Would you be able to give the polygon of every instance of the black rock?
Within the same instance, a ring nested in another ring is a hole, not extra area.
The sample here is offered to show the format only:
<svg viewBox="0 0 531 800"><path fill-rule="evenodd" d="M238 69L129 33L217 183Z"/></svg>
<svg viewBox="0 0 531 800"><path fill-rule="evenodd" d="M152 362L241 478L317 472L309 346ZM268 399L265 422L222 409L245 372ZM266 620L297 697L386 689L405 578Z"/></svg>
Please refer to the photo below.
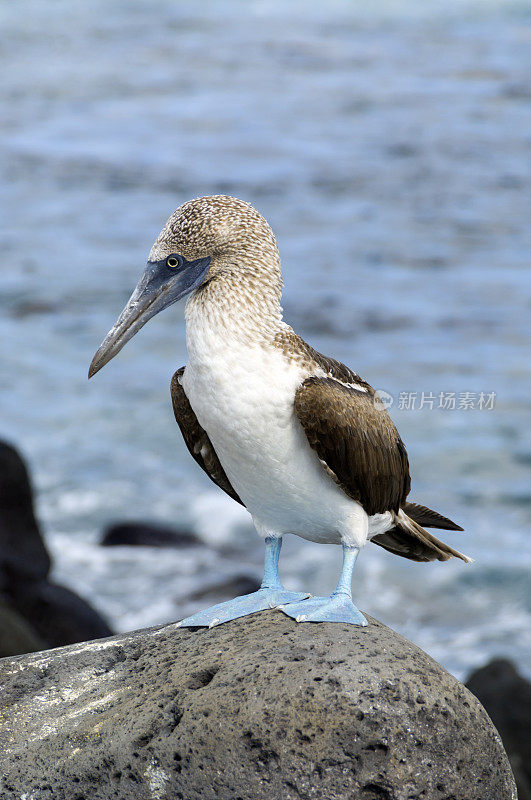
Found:
<svg viewBox="0 0 531 800"><path fill-rule="evenodd" d="M471 674L466 683L467 688L481 701L497 728L509 758L517 783L519 800L531 800L531 683L518 673L514 665L506 659L496 659Z"/></svg>
<svg viewBox="0 0 531 800"><path fill-rule="evenodd" d="M0 662L3 710L0 719L0 797L4 800L71 800L75 798L135 800L302 800L516 800L515 786L501 741L486 713L473 694L422 651L374 619L367 628L338 624L299 624L274 610L208 629L187 630L171 625Z"/></svg>
<svg viewBox="0 0 531 800"><path fill-rule="evenodd" d="M42 650L46 646L46 642L34 631L30 625L16 610L12 608L8 602L0 599L0 658Z"/></svg>
<svg viewBox="0 0 531 800"><path fill-rule="evenodd" d="M0 442L0 591L6 606L0 617L0 640L3 644L3 655L21 653L21 647L27 646L27 652L45 647L54 647L111 635L112 631L106 622L90 605L69 589L47 582L51 562L34 513L31 484L25 464L15 448L4 442Z"/></svg>
<svg viewBox="0 0 531 800"><path fill-rule="evenodd" d="M113 632L103 618L84 600L68 588L45 581L26 585L20 584L10 592L9 599L18 612L24 616L49 648L110 636Z"/></svg>
<svg viewBox="0 0 531 800"><path fill-rule="evenodd" d="M101 541L101 546L134 545L138 545L154 547L183 547L201 544L201 540L191 532L149 522L139 522L127 521L112 525L104 531Z"/></svg>
<svg viewBox="0 0 531 800"><path fill-rule="evenodd" d="M34 512L31 486L26 466L15 448L5 442L0 441L0 585L4 585L13 575L32 580L40 580L46 577L50 568L50 558L41 536Z"/></svg>
<svg viewBox="0 0 531 800"><path fill-rule="evenodd" d="M251 593L257 591L260 587L261 583L258 579L245 575L236 575L225 580L202 588L196 591L190 595L190 600L199 600L212 602Z"/></svg>

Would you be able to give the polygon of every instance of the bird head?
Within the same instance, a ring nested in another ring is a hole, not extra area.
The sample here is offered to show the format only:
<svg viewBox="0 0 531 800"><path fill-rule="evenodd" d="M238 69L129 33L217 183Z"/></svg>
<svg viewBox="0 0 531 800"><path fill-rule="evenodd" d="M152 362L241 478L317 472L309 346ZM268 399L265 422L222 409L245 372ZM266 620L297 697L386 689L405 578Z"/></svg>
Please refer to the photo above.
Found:
<svg viewBox="0 0 531 800"><path fill-rule="evenodd" d="M193 293L228 270L235 270L256 269L268 262L278 265L278 252L275 238L265 219L249 204L233 197L217 195L192 200L182 205L171 215L153 245L143 274L126 306L98 349L89 367L89 379L111 360L146 322L164 308ZM280 273L278 266L279 286Z"/></svg>

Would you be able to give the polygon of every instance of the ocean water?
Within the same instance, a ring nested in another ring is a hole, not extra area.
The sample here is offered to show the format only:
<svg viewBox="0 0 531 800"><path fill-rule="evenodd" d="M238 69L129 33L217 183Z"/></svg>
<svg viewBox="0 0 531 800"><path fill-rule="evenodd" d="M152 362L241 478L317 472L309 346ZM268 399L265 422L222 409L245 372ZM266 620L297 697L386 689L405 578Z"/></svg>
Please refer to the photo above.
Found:
<svg viewBox="0 0 531 800"><path fill-rule="evenodd" d="M250 201L268 218L278 237L283 260L285 317L315 348L341 359L394 399L390 410L409 451L413 482L411 498L438 509L467 528L444 537L475 559L475 563L414 564L369 544L356 565L354 596L359 606L413 640L459 677L494 655L505 655L531 673L531 600L529 588L531 499L530 350L531 7L528 3L468 2L283 3L277 0L211 2L81 2L23 0L2 7L2 105L0 321L0 435L21 447L31 466L38 495L38 509L55 562L54 577L84 593L119 631L176 619L203 604L189 600L193 591L237 574L261 575L262 548L245 512L212 485L189 457L174 422L169 400L169 377L186 361L182 306L158 315L90 384L85 377L90 359L136 284L155 236L171 211L189 197L224 191ZM99 547L102 526L123 518L150 519L190 527L206 544L183 551ZM287 537L281 570L288 585L318 593L334 587L341 549Z"/></svg>

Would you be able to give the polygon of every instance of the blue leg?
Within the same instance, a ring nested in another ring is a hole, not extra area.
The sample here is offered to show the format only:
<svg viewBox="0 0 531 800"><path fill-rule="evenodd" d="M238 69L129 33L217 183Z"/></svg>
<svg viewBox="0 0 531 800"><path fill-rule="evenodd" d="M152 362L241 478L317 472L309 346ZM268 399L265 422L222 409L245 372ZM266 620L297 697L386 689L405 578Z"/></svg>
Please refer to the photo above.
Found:
<svg viewBox="0 0 531 800"><path fill-rule="evenodd" d="M341 622L364 626L369 624L363 615L352 602L351 584L353 568L360 549L343 545L343 564L340 578L335 590L330 597L311 597L305 600L291 604L287 607L281 606L280 608L284 613L293 618L298 622Z"/></svg>
<svg viewBox="0 0 531 800"><path fill-rule="evenodd" d="M182 627L210 627L263 610L274 608L281 604L287 604L303 600L308 597L308 593L292 592L285 589L280 580L278 572L278 564L282 541L282 537L267 537L265 541L266 547L264 573L261 588L257 591L213 606L197 613L181 621L178 625Z"/></svg>

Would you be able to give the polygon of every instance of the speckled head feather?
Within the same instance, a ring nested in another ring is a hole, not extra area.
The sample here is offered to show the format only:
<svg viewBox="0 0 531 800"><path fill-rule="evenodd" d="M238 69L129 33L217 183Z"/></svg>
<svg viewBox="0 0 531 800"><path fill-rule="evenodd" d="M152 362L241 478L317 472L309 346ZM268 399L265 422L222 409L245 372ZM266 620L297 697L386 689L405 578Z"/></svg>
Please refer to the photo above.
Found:
<svg viewBox="0 0 531 800"><path fill-rule="evenodd" d="M157 238L149 255L149 262L159 262L176 253L189 261L209 257L210 265L202 283L188 298L186 310L187 326L206 331L206 320L215 321L219 335L225 335L229 327L235 335L247 340L272 340L282 324L282 310L280 304L282 281L279 251L273 231L262 215L247 202L226 195L214 195L199 198L186 202L171 215Z"/></svg>
<svg viewBox="0 0 531 800"><path fill-rule="evenodd" d="M245 201L227 195L214 195L197 198L183 204L170 216L155 242L150 253L149 261L157 261L165 258L172 253L178 253L190 261L208 256L212 259L207 281L229 266L232 271L260 271L262 278L268 276L271 283L281 285L279 253L275 237L268 223L256 209Z"/></svg>

